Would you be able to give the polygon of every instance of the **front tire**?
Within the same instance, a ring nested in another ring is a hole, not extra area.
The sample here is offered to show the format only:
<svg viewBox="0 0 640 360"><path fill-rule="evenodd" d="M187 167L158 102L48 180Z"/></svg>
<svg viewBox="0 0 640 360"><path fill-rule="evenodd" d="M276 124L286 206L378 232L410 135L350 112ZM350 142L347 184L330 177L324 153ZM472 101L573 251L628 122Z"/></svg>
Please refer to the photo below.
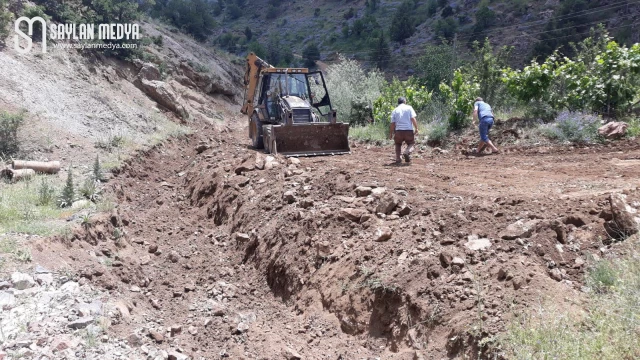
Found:
<svg viewBox="0 0 640 360"><path fill-rule="evenodd" d="M251 128L251 134L252 146L256 149L264 149L263 133L262 122L254 116L252 119L250 124Z"/></svg>

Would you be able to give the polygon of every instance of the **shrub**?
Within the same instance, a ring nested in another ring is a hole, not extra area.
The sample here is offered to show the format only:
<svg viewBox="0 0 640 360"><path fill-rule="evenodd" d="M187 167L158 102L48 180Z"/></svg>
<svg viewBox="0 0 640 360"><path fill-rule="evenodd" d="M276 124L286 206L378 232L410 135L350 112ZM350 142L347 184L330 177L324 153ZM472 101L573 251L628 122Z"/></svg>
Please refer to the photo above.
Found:
<svg viewBox="0 0 640 360"><path fill-rule="evenodd" d="M385 81L382 74L374 70L367 73L360 65L357 61L347 59L341 55L338 63L330 65L327 69L326 76L327 87L330 95L333 107L337 110L339 120L344 121L349 117L352 112L352 104L357 103L363 103L367 104L372 103L381 95L381 90L384 85Z"/></svg>
<svg viewBox="0 0 640 360"><path fill-rule="evenodd" d="M402 96L406 98L407 104L412 106L417 113L422 111L428 105L431 100L432 94L423 86L421 86L416 78L411 77L403 82L395 78L383 87L381 95L374 103L374 117L376 122L381 122L388 125L390 121L391 114L394 108L398 105L397 101L398 97Z"/></svg>
<svg viewBox="0 0 640 360"><path fill-rule="evenodd" d="M316 44L311 44L307 45L304 49L302 55L305 61L305 66L310 67L314 67L315 65L315 61L319 60L320 58L320 51Z"/></svg>
<svg viewBox="0 0 640 360"><path fill-rule="evenodd" d="M440 83L440 91L447 104L450 108L450 112L448 120L450 130L458 130L469 125L470 121L470 115L473 109L475 98L479 89L479 85L472 79L465 77L461 70L455 70L451 86L444 83Z"/></svg>
<svg viewBox="0 0 640 360"><path fill-rule="evenodd" d="M79 191L82 196L87 199L94 202L98 200L99 196L99 191L97 185L97 181L93 179L89 178L87 178L83 183L83 184Z"/></svg>
<svg viewBox="0 0 640 360"><path fill-rule="evenodd" d="M455 56L453 47L448 44L443 44L439 45L427 45L422 56L418 60L416 66L417 73L419 74L420 80L428 89L439 91L438 87L441 82L449 83L453 75L453 61Z"/></svg>
<svg viewBox="0 0 640 360"><path fill-rule="evenodd" d="M94 160L92 171L92 176L95 181L100 181L104 180L104 178L100 161L99 156L100 155L96 155L95 162Z"/></svg>
<svg viewBox="0 0 640 360"><path fill-rule="evenodd" d="M563 111L558 116L555 123L546 125L546 135L559 141L577 143L589 143L597 141L599 139L597 130L600 124L599 118L593 115L586 114L575 112Z"/></svg>
<svg viewBox="0 0 640 360"><path fill-rule="evenodd" d="M4 112L0 112L0 155L7 156L13 155L19 151L19 141L17 135L20 127L24 121L24 114L23 112L15 114Z"/></svg>
<svg viewBox="0 0 640 360"><path fill-rule="evenodd" d="M48 206L52 204L54 200L55 194L55 188L51 185L47 179L43 178L38 189L38 196L37 205L42 206Z"/></svg>
<svg viewBox="0 0 640 360"><path fill-rule="evenodd" d="M7 0L0 0L0 43L4 43L4 39L9 35L9 25L11 22L13 17L12 13L6 10Z"/></svg>
<svg viewBox="0 0 640 360"><path fill-rule="evenodd" d="M449 131L449 125L445 117L439 119L428 124L426 128L425 134L427 135L427 139L430 144L434 145L443 143L448 135Z"/></svg>

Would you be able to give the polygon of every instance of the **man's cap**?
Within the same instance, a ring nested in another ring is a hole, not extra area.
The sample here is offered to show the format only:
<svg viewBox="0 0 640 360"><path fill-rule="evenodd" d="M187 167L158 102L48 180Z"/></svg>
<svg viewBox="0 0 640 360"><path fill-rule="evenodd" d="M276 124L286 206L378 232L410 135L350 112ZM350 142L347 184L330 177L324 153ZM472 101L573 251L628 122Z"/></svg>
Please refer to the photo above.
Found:
<svg viewBox="0 0 640 360"><path fill-rule="evenodd" d="M402 104L406 103L406 98L404 97L399 97L398 100L398 104Z"/></svg>
<svg viewBox="0 0 640 360"><path fill-rule="evenodd" d="M484 100L480 97L478 97L477 96L476 101L478 101L482 102Z"/></svg>

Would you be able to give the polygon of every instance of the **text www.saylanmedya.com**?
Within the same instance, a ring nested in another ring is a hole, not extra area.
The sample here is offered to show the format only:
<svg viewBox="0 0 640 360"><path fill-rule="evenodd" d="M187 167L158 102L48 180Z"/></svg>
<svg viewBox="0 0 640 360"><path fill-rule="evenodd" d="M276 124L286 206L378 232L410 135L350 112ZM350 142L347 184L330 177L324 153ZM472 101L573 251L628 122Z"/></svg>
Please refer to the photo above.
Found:
<svg viewBox="0 0 640 360"><path fill-rule="evenodd" d="M89 49L106 49L110 50L125 49L137 49L138 44L134 43L129 44L125 43L64 43L54 43L52 47L59 49L78 49L82 50Z"/></svg>

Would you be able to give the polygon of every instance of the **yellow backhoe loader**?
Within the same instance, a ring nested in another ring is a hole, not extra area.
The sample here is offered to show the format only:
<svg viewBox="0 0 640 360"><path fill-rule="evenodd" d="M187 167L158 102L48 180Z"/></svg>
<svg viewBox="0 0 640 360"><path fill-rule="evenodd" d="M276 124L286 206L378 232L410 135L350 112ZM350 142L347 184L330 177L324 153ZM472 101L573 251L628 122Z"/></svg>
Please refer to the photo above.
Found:
<svg viewBox="0 0 640 360"><path fill-rule="evenodd" d="M251 52L247 57L247 67L244 79L245 87L244 103L241 112L249 117L249 136L255 149L264 149L269 153L290 156L312 156L350 153L348 138L349 124L337 122L337 115L331 104L323 74L319 71L311 72L306 68L274 68Z"/></svg>

